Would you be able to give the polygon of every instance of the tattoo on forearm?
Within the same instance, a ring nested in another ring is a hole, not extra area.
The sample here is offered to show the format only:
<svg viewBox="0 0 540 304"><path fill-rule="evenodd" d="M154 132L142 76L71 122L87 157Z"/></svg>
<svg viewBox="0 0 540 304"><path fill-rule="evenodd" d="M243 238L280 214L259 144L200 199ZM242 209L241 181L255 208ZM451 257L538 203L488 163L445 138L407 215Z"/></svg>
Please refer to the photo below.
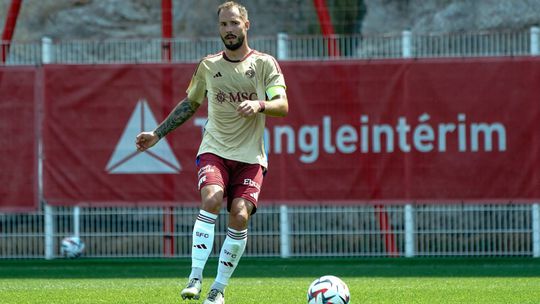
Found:
<svg viewBox="0 0 540 304"><path fill-rule="evenodd" d="M185 99L177 105L174 109L162 123L156 128L155 132L159 137L160 139L167 135L167 134L175 129L189 119L195 113L199 106L200 105L187 99Z"/></svg>

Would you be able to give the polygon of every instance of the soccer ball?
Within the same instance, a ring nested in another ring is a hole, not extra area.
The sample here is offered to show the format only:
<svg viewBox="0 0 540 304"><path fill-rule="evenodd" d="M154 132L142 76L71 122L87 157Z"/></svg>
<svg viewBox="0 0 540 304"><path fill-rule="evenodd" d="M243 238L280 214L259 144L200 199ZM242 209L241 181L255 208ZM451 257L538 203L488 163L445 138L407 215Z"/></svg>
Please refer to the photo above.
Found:
<svg viewBox="0 0 540 304"><path fill-rule="evenodd" d="M60 252L63 257L70 258L75 258L79 257L82 253L85 247L85 245L83 241L78 237L74 236L70 236L63 239L62 239L60 248Z"/></svg>
<svg viewBox="0 0 540 304"><path fill-rule="evenodd" d="M339 278L335 276L330 275L326 275L319 278L312 282L308 289L307 296L308 304L348 304L350 300L350 293L347 285Z"/></svg>

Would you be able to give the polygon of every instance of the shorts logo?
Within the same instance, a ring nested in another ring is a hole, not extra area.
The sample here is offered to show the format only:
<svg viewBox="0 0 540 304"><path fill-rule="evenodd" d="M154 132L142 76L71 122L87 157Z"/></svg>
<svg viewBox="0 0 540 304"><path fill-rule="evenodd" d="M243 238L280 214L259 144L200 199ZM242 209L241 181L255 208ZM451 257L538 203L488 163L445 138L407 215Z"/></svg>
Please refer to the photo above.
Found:
<svg viewBox="0 0 540 304"><path fill-rule="evenodd" d="M254 192L256 193L250 193L249 195L255 199L256 200L258 200L259 192Z"/></svg>
<svg viewBox="0 0 540 304"><path fill-rule="evenodd" d="M205 174L211 172L215 172L215 168L210 165L207 165L199 169L198 174L198 190L202 189L201 188L201 186L207 179L207 178Z"/></svg>
<svg viewBox="0 0 540 304"><path fill-rule="evenodd" d="M260 185L256 182L251 179L244 179L244 180L243 184L246 185L257 188L258 189L260 189Z"/></svg>
<svg viewBox="0 0 540 304"><path fill-rule="evenodd" d="M209 172L215 172L214 168L210 165L207 165L199 169L198 174L199 179L202 175L203 175Z"/></svg>
<svg viewBox="0 0 540 304"><path fill-rule="evenodd" d="M206 176L201 176L203 177L199 178L198 185L198 190L201 190L201 186L206 180Z"/></svg>

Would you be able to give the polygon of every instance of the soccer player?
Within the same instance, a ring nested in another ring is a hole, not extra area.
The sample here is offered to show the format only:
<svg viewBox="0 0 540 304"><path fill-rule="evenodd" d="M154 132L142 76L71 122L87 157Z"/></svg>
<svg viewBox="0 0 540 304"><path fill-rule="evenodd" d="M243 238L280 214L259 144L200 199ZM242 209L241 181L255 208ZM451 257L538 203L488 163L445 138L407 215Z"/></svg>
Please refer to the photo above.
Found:
<svg viewBox="0 0 540 304"><path fill-rule="evenodd" d="M224 291L245 249L248 233L247 229L249 218L257 211L257 203L263 180L263 176L268 165L263 140L264 128L266 116L285 117L288 113L288 103L284 78L277 62L272 56L255 51L249 47L247 36L250 25L246 8L236 2L230 1L218 6L219 32L225 48L222 52L208 56L200 61L187 90L187 97L179 103L162 123L153 132L141 132L136 139L137 150L144 151L153 146L162 138L189 119L196 111L206 97L208 102L208 119L197 156L198 180L198 187L201 197L201 207L193 228L192 269L187 285L181 292L182 299L196 299L200 298L204 267L211 252L214 239L214 226L224 198L227 197L227 209L229 213L227 234L220 252L218 272L204 303L224 303Z"/></svg>

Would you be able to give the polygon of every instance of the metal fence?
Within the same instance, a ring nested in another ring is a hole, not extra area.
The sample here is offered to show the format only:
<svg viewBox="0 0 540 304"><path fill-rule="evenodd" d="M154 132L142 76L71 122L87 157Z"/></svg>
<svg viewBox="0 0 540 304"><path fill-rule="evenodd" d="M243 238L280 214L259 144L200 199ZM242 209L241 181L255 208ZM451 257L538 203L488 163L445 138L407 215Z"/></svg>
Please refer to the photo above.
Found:
<svg viewBox="0 0 540 304"><path fill-rule="evenodd" d="M331 207L325 206L302 207L272 206L261 208L251 221L249 227L249 241L245 255L255 257L307 257L330 256L362 257L413 256L529 256L540 257L540 209L538 204L528 205L422 205ZM51 229L47 233L46 215L41 212L34 214L0 214L0 258L53 258L59 256L59 243L64 236L79 235L86 244L85 257L186 257L190 255L192 229L198 210L194 208L80 208L76 213L72 208L50 207L52 211ZM225 235L227 220L223 212L216 223L216 235L213 255L217 256ZM172 217L172 229L166 229L166 219ZM47 257L46 248L50 247L51 253ZM172 244L172 249L165 249L168 243Z"/></svg>
<svg viewBox="0 0 540 304"><path fill-rule="evenodd" d="M373 36L363 35L335 35L331 37L315 36L294 36L281 33L272 37L253 37L250 41L251 47L274 56L281 60L329 60L419 58L498 56L519 56L538 55L540 51L539 43L540 27L516 31L501 31L435 34L416 34L406 30L400 33ZM10 44L9 55L4 65L35 65L45 63L85 64L116 63L162 63L164 49L170 50L172 62L196 62L208 54L216 53L222 49L222 43L219 38L179 38L168 40L159 39L103 40L85 40L54 41L45 37L42 42L14 42Z"/></svg>
<svg viewBox="0 0 540 304"><path fill-rule="evenodd" d="M261 208L250 223L247 256L268 257L359 256L540 256L540 208L538 204L518 205L509 203L504 205L417 205L334 207L298 207L282 206ZM67 235L80 235L86 244L85 257L188 257L190 253L192 226L198 212L197 208L74 208L45 206L40 212L21 214L0 213L0 258L58 258L60 240ZM275 37L256 37L250 40L252 47L271 54L282 60L329 60L497 56L519 56L540 55L540 28L534 27L528 30L427 35L417 35L408 31L396 34L373 36L352 35L327 37L315 36L290 36L281 33ZM160 40L53 41L46 38L40 43L12 42L5 66L36 65L47 63L97 64L102 63L151 63L162 62L162 53L166 45L171 51L172 62L195 62L207 54L221 50L221 42L214 38ZM225 235L226 217L223 213L217 223L214 251L216 256Z"/></svg>

